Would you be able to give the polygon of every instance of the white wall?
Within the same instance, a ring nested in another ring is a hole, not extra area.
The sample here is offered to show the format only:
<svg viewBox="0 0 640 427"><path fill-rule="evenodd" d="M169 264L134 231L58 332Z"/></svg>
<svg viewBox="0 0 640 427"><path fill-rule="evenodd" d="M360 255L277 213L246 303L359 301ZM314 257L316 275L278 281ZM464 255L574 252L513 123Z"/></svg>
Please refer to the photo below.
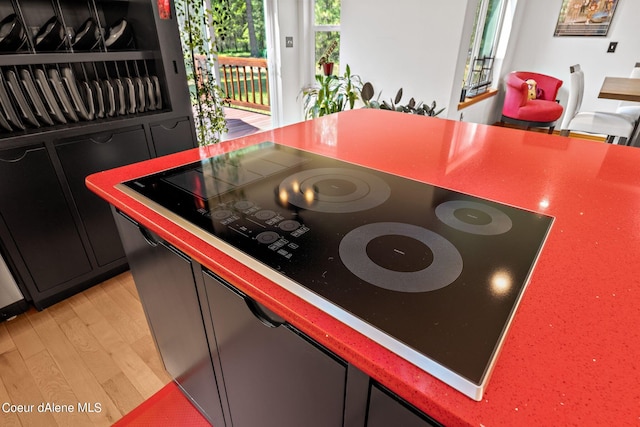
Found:
<svg viewBox="0 0 640 427"><path fill-rule="evenodd" d="M267 11L273 11L277 16L273 23L274 27L272 33L273 37L278 44L277 51L275 46L270 47L269 54L280 60L280 64L269 64L276 69L271 71L270 75L279 78L279 87L276 96L280 97L280 104L274 125L281 126L297 122L302 120L302 109L298 96L303 84L302 80L300 58L304 51L304 35L299 8L300 0L269 0ZM293 48L286 48L286 36L293 36L294 44ZM272 95L274 95L272 87Z"/></svg>
<svg viewBox="0 0 640 427"><path fill-rule="evenodd" d="M399 88L403 88L404 96L401 102L406 103L411 97L429 104L435 100L439 107L446 107L443 117L457 117L458 113L450 108L453 87L459 100L463 72L458 68L460 45L468 45L468 37L463 42L464 24L469 0L342 0L340 62L351 66L352 73L359 74L364 81L370 81L378 94L382 89L382 99L393 98ZM475 4L478 0L470 0Z"/></svg>
<svg viewBox="0 0 640 427"><path fill-rule="evenodd" d="M598 99L597 95L605 76L628 76L635 63L640 61L640 34L638 18L640 14L640 0L619 0L607 37L554 37L553 34L561 5L561 0L520 0L514 24L515 40L508 48L502 75L514 70L529 70L556 76L565 82L559 93L561 104L565 107L569 89L569 67L574 64L580 64L585 74L585 89L582 110L615 110L619 101ZM619 42L615 53L606 53L610 41ZM493 108L501 109L501 102Z"/></svg>

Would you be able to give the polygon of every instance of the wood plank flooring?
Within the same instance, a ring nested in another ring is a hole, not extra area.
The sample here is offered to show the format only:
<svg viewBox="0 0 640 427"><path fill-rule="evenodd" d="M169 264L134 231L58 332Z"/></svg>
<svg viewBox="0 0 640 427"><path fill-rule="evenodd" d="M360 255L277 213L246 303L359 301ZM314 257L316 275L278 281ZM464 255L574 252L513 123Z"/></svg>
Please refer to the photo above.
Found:
<svg viewBox="0 0 640 427"><path fill-rule="evenodd" d="M0 323L0 416L0 426L109 426L140 404L171 381L163 366L151 336L131 275L127 272L115 277L40 312L33 309L10 321Z"/></svg>
<svg viewBox="0 0 640 427"><path fill-rule="evenodd" d="M272 128L272 123L271 116L266 114L257 113L239 109L225 107L225 115L228 131L223 137L223 140L227 140L245 136L265 130L268 130Z"/></svg>

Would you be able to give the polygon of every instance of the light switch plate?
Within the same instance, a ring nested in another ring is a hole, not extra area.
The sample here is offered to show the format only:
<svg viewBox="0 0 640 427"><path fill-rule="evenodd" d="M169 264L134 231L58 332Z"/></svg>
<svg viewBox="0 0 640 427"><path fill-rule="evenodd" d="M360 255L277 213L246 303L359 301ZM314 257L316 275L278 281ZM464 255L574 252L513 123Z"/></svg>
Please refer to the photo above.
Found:
<svg viewBox="0 0 640 427"><path fill-rule="evenodd" d="M286 48L293 48L293 37L291 36L286 36L285 38Z"/></svg>
<svg viewBox="0 0 640 427"><path fill-rule="evenodd" d="M618 42L610 42L607 51L609 53L614 53L617 47Z"/></svg>

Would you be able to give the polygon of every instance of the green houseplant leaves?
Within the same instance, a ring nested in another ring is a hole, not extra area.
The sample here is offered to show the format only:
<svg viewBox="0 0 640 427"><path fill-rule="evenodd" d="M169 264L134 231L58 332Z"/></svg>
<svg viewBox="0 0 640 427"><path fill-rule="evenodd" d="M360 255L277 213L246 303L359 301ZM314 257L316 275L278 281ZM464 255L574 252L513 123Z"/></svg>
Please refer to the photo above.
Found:
<svg viewBox="0 0 640 427"><path fill-rule="evenodd" d="M359 75L351 75L351 69L347 64L345 72L342 76L331 75L327 76L321 75L316 75L316 84L302 90L305 119L315 118L337 112L343 111L348 108L353 109L357 100L360 99L360 95L362 88L362 81Z"/></svg>

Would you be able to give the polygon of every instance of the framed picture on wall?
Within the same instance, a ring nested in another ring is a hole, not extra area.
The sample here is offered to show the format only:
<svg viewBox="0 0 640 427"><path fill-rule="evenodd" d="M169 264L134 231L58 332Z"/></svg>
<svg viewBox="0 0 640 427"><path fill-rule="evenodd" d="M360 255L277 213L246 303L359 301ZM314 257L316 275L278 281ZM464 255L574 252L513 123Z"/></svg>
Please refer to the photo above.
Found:
<svg viewBox="0 0 640 427"><path fill-rule="evenodd" d="M618 0L563 0L554 34L554 36L606 36L616 8Z"/></svg>

